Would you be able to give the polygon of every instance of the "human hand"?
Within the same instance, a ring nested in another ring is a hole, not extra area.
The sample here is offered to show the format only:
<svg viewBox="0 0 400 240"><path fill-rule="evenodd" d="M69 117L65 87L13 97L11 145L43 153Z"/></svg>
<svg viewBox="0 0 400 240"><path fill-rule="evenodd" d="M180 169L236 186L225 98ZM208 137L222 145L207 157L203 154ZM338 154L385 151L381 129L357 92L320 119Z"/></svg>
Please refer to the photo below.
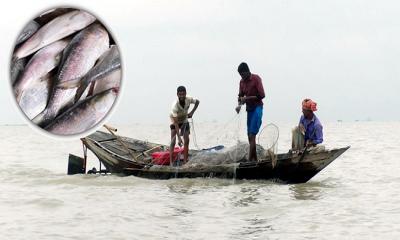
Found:
<svg viewBox="0 0 400 240"><path fill-rule="evenodd" d="M246 103L247 97L245 96L241 97L240 96L239 100L241 104L242 104Z"/></svg>
<svg viewBox="0 0 400 240"><path fill-rule="evenodd" d="M241 109L241 106L240 105L236 107L235 110L237 113L238 115Z"/></svg>
<svg viewBox="0 0 400 240"><path fill-rule="evenodd" d="M192 118L193 114L192 112L190 113L188 113L188 118Z"/></svg>

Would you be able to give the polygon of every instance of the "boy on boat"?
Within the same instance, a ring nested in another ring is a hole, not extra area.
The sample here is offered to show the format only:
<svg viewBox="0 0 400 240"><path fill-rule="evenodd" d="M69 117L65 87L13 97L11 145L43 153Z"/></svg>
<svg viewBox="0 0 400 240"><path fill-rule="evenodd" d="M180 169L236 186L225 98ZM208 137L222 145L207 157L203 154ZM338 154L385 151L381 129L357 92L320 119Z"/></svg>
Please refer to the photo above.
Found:
<svg viewBox="0 0 400 240"><path fill-rule="evenodd" d="M292 133L292 150L295 151L303 150L305 148L314 151L324 150L324 146L320 145L323 141L323 128L321 123L317 117L314 113L317 109L317 103L307 98L302 101L302 112L303 114L300 119L299 123L297 127L293 128Z"/></svg>
<svg viewBox="0 0 400 240"><path fill-rule="evenodd" d="M238 114L241 108L241 105L246 104L247 118L247 127L248 139L250 147L249 152L249 161L257 161L256 144L256 136L258 133L262 122L263 104L262 100L265 96L264 90L261 78L257 75L250 72L248 65L243 61L238 67L238 71L241 77L239 88L238 101L238 105L235 109Z"/></svg>
<svg viewBox="0 0 400 240"><path fill-rule="evenodd" d="M174 149L176 142L176 135L178 138L178 145L181 146L184 142L184 162L187 162L188 158L189 138L190 130L190 126L187 118L191 118L198 107L200 101L192 97L186 95L186 88L183 86L179 86L177 89L177 95L178 99L175 100L172 106L172 110L170 114L171 123L170 127L171 131L170 158L170 164L172 164L174 159L173 158ZM189 113L189 108L191 104L195 104L193 108ZM183 142L181 137L182 135L184 140Z"/></svg>

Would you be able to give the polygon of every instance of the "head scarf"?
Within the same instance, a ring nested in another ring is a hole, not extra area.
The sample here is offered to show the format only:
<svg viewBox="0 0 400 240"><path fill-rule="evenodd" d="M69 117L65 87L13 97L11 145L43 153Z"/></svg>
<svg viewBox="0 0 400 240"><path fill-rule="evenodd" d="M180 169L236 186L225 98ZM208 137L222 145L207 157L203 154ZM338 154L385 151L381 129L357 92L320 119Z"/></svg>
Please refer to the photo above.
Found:
<svg viewBox="0 0 400 240"><path fill-rule="evenodd" d="M317 103L313 101L310 99L304 99L302 102L302 109L306 110L317 111Z"/></svg>

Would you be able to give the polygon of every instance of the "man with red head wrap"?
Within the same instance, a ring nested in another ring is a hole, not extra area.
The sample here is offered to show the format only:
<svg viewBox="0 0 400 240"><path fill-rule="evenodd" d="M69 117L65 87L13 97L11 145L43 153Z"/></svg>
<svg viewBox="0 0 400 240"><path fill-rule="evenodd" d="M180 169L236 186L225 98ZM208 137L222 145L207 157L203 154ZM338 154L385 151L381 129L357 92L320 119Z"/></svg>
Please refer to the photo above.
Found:
<svg viewBox="0 0 400 240"><path fill-rule="evenodd" d="M312 112L317 111L317 107L316 109L317 104L318 103L316 103L310 99L304 99L302 102L302 109L305 110L311 110Z"/></svg>
<svg viewBox="0 0 400 240"><path fill-rule="evenodd" d="M314 113L317 109L317 103L307 98L302 101L302 110L303 114L300 119L298 126L292 130L292 150L299 150L305 147L310 147L315 146L323 142L323 129L322 125L317 117Z"/></svg>

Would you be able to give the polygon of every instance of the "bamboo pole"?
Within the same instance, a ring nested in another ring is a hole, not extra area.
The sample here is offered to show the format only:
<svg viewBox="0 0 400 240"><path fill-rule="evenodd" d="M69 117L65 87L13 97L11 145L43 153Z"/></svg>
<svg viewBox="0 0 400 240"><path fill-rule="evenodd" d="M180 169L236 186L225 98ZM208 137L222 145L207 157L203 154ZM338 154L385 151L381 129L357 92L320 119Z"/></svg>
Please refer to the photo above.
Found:
<svg viewBox="0 0 400 240"><path fill-rule="evenodd" d="M116 133L117 129L110 126L104 124L103 126L114 136L115 136L117 141L126 149L124 150L127 150L129 154L132 158L134 161L138 162L137 157L134 156L134 155L127 145L121 140L119 136L114 133L115 131Z"/></svg>

